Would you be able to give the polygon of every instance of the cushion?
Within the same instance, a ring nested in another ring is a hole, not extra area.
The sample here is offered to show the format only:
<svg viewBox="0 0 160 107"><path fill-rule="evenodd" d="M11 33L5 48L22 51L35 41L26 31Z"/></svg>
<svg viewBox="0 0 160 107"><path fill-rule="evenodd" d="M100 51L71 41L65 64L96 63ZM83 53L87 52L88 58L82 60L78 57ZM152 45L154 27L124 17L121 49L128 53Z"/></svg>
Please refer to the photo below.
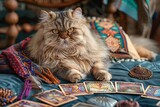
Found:
<svg viewBox="0 0 160 107"><path fill-rule="evenodd" d="M120 27L117 23L105 18L86 18L88 19L88 23L90 23L91 28L101 37L109 49L111 53L110 55L111 57L122 58L133 58L137 59L140 58L140 57L137 52L128 36L123 30L122 27Z"/></svg>

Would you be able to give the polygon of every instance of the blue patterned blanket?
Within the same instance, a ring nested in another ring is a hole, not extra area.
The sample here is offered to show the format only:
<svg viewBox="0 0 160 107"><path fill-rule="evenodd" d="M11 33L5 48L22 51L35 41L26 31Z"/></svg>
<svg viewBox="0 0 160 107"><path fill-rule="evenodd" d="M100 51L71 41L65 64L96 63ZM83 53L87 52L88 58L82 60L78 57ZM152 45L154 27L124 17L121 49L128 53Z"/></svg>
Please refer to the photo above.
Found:
<svg viewBox="0 0 160 107"><path fill-rule="evenodd" d="M122 81L137 82L141 82L143 83L145 88L149 85L155 85L160 86L160 56L156 56L158 57L153 61L151 62L147 61L139 62L138 61L132 62L128 62L114 63L109 70L113 76L112 82L117 81ZM134 100L138 101L142 107L156 107L155 104L159 101L157 100L156 100L144 98L138 95L116 94L92 94L94 95L79 96L77 100L74 101L61 106L62 107L70 107L76 103L79 102L86 102L89 98L97 96L105 96L117 99L118 101L121 100L127 99L127 100L132 98ZM7 88L12 90L19 95L23 89L24 81L17 76L18 75L10 74L0 74L0 88ZM153 72L153 77L148 80L140 80L133 78L132 79L129 75L128 77L128 72L134 67L138 65L142 65L141 66L146 68ZM58 87L58 85L42 83L43 88L46 90L53 89L53 88L61 90ZM32 95L39 92L39 90L32 90L28 97L25 99L27 99L40 102L38 100L32 97ZM91 75L87 77L86 80L80 81L82 82L88 80L94 80L92 76ZM62 79L61 83L67 83L67 81L63 80Z"/></svg>

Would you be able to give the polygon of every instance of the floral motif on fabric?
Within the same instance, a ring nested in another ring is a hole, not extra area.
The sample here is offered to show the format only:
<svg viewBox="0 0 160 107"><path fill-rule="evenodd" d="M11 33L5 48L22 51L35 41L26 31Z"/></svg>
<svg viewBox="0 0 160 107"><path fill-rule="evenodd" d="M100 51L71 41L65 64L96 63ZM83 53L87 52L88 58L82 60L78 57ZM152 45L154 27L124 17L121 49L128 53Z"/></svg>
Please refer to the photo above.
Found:
<svg viewBox="0 0 160 107"><path fill-rule="evenodd" d="M100 22L99 25L100 26L106 29L109 29L113 27L113 24L110 22Z"/></svg>
<svg viewBox="0 0 160 107"><path fill-rule="evenodd" d="M112 52L116 52L120 47L120 43L118 39L112 36L109 36L106 40L106 44L108 47Z"/></svg>
<svg viewBox="0 0 160 107"><path fill-rule="evenodd" d="M107 34L109 36L115 36L113 35L117 34L117 32L109 29L105 29L101 32L104 34Z"/></svg>

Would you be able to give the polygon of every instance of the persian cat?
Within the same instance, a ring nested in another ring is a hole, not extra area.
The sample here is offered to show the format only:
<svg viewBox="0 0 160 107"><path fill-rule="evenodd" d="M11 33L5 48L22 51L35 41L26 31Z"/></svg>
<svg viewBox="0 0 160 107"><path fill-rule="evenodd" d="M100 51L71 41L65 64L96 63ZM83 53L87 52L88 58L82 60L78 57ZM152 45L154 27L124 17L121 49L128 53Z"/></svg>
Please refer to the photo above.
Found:
<svg viewBox="0 0 160 107"><path fill-rule="evenodd" d="M92 34L92 33L87 26L85 22L85 18L83 17L81 8L77 8L74 10L70 10L58 12L49 12L43 11L41 15L41 19L40 26L41 26L37 33L28 44L28 49L30 53L30 57L34 59L37 63L44 67L48 67L49 68L55 73L55 72L61 77L71 82L77 82L85 78L87 74L92 73L96 80L103 80L101 81L109 80L112 78L111 74L106 70L108 70L109 60L108 55L109 53L107 48L99 38Z"/></svg>

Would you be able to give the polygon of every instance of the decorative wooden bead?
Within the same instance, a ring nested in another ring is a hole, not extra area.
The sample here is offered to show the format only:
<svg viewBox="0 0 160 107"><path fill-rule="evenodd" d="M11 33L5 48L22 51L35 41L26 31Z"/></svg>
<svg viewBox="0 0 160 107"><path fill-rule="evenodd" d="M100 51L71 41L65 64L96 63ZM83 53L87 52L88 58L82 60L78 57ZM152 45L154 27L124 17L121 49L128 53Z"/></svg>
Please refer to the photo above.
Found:
<svg viewBox="0 0 160 107"><path fill-rule="evenodd" d="M10 24L16 24L17 23L19 19L17 14L15 12L11 12L7 14L5 18L6 22Z"/></svg>
<svg viewBox="0 0 160 107"><path fill-rule="evenodd" d="M145 61L145 59L141 59L141 61Z"/></svg>
<svg viewBox="0 0 160 107"><path fill-rule="evenodd" d="M16 10L16 9L18 6L18 4L16 0L5 0L4 2L4 6L5 6L7 10L12 11Z"/></svg>
<svg viewBox="0 0 160 107"><path fill-rule="evenodd" d="M124 60L128 62L131 60L129 59Z"/></svg>
<svg viewBox="0 0 160 107"><path fill-rule="evenodd" d="M26 32L28 33L32 31L33 28L30 24L26 23L24 25L23 23L22 29Z"/></svg>
<svg viewBox="0 0 160 107"><path fill-rule="evenodd" d="M138 62L141 62L141 59L137 59Z"/></svg>
<svg viewBox="0 0 160 107"><path fill-rule="evenodd" d="M122 62L126 60L122 59L121 59Z"/></svg>
<svg viewBox="0 0 160 107"><path fill-rule="evenodd" d="M96 17L92 17L93 22L95 19L96 21Z"/></svg>
<svg viewBox="0 0 160 107"><path fill-rule="evenodd" d="M19 33L22 29L21 26L17 25L16 26Z"/></svg>
<svg viewBox="0 0 160 107"><path fill-rule="evenodd" d="M18 33L18 30L16 26L15 25L11 25L8 29L6 34L8 35L6 36L13 37L17 37Z"/></svg>
<svg viewBox="0 0 160 107"><path fill-rule="evenodd" d="M135 60L133 59L130 60L133 62L135 62Z"/></svg>

